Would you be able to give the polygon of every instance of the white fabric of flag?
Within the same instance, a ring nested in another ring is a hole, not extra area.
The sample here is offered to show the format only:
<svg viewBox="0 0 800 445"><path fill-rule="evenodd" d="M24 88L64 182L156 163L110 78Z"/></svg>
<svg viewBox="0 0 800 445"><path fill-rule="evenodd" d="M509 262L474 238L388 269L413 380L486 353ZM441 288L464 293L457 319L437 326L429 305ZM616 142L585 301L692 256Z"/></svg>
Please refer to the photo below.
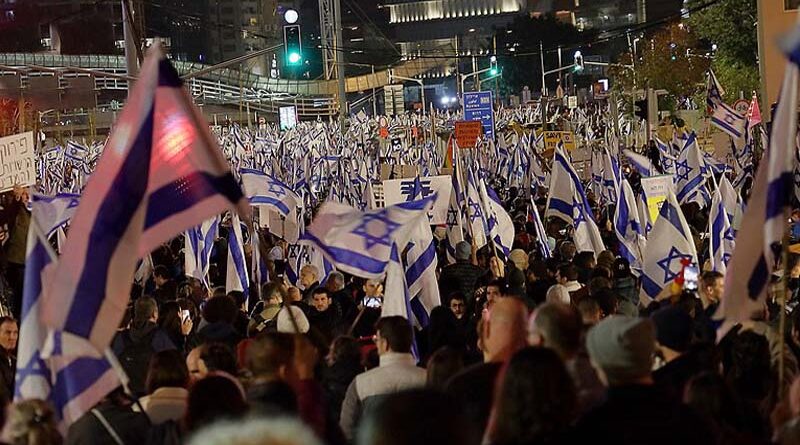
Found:
<svg viewBox="0 0 800 445"><path fill-rule="evenodd" d="M252 169L240 169L241 179L246 195L250 201L251 205L259 207L263 206L274 210L286 219L292 211L302 205L302 199L289 187L276 178L263 172Z"/></svg>
<svg viewBox="0 0 800 445"><path fill-rule="evenodd" d="M242 214L249 214L250 210L213 136L175 69L163 55L158 44L150 49L127 103L115 125L73 217L61 260L56 266L52 278L45 286L42 320L50 328L62 331L68 345L72 336L89 339L98 352L105 350L116 333L127 307L137 260L189 228L217 214L237 207Z"/></svg>
<svg viewBox="0 0 800 445"><path fill-rule="evenodd" d="M643 155L636 153L629 149L624 149L623 153L628 159L629 165L637 171L641 176L646 177L653 175L655 169L650 159Z"/></svg>
<svg viewBox="0 0 800 445"><path fill-rule="evenodd" d="M780 247L787 223L786 212L791 203L792 183L792 173L797 125L798 64L800 60L800 27L795 29L783 48L791 62L786 64L780 99L773 119L769 148L760 164L739 232L747 235L737 237L733 256L727 266L724 295L714 318L724 320L726 325L747 320L763 308L772 274L781 251Z"/></svg>
<svg viewBox="0 0 800 445"><path fill-rule="evenodd" d="M201 225L191 228L185 232L184 237L185 241L184 256L185 275L189 277L193 277L209 287L208 277L211 255L215 239L218 237L219 221L218 216L205 221Z"/></svg>
<svg viewBox="0 0 800 445"><path fill-rule="evenodd" d="M354 208L340 203L326 202L319 210L315 218L301 237L300 243L313 245L339 270L364 278L380 278L384 273L390 257L392 246L396 243L403 245L408 239L409 228L420 218L426 218L436 196L432 195L425 199L397 204L380 209L362 212Z"/></svg>
<svg viewBox="0 0 800 445"><path fill-rule="evenodd" d="M713 193L709 218L709 226L708 228L710 260L712 270L725 274L730 259L735 245L733 229L727 212L724 206L722 193L719 187Z"/></svg>
<svg viewBox="0 0 800 445"><path fill-rule="evenodd" d="M676 163L676 173L675 178L676 192L676 196L680 204L684 204L690 202L695 202L699 204L701 208L707 207L710 201L710 196L706 186L706 179L707 167L704 159L696 140L696 135L692 133L686 143Z"/></svg>
<svg viewBox="0 0 800 445"><path fill-rule="evenodd" d="M77 208L80 201L80 195L74 194L61 193L54 196L46 196L35 192L32 196L32 202L37 203L39 209L39 219L42 227L48 227L49 231L45 234L48 238L59 228L68 222L73 216Z"/></svg>
<svg viewBox="0 0 800 445"><path fill-rule="evenodd" d="M249 298L249 273L245 258L244 247L244 239L242 233L242 225L239 217L236 213L232 213L230 222L231 226L228 232L228 249L226 273L226 294L235 291L239 291L243 293L247 302Z"/></svg>
<svg viewBox="0 0 800 445"><path fill-rule="evenodd" d="M627 179L622 179L613 221L615 233L620 243L620 256L626 259L634 270L641 270L643 254L646 240L644 234L644 228L639 217L639 212L636 201L636 197Z"/></svg>
<svg viewBox="0 0 800 445"><path fill-rule="evenodd" d="M652 230L649 234L644 252L644 262L641 277L642 286L641 290L643 295L651 299L655 298L661 290L672 282L679 274L683 266L682 261L687 260L697 265L697 256L694 241L689 227L682 212L674 193L669 189L667 200L663 202L659 215Z"/></svg>

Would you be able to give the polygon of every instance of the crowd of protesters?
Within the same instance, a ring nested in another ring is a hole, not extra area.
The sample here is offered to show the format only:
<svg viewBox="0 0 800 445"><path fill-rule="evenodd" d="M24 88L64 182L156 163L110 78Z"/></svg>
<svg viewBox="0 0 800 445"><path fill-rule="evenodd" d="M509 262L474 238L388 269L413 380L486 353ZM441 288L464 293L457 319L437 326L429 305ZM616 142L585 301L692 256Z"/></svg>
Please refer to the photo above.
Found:
<svg viewBox="0 0 800 445"><path fill-rule="evenodd" d="M508 258L464 242L458 243L451 263L441 241L438 254L441 306L434 308L425 327L413 327L406 318L380 316L384 283L333 272L325 277L312 264L300 267L297 287L286 283L286 244L263 232L272 281L245 293L224 291L227 246L224 225L213 249L208 284L183 276L183 237L151 253L154 267L150 278L133 289L130 309L111 347L130 379L128 395L121 386L65 431L59 431L53 410L42 400L13 402L18 323L14 317L0 317L0 397L5 404L3 439L10 444L363 444L712 444L800 444L800 380L795 380L800 352L800 311L791 312L784 333L778 327L780 307L769 302L758 319L732 328L719 343L715 338L720 323L712 318L723 294L724 277L717 272L703 271L695 292L671 287L654 301L640 301L639 284L627 261L614 254L614 233L604 229L609 249L599 255L577 251L564 224L552 219L546 224L553 257L541 257L524 200L505 189L506 207L515 220L516 238ZM15 263L28 212L17 204L15 224L2 234L9 296L21 295L22 264ZM791 258L789 311L800 283L800 261ZM690 207L683 210L698 234L706 224L703 213ZM600 227L608 212L596 207Z"/></svg>

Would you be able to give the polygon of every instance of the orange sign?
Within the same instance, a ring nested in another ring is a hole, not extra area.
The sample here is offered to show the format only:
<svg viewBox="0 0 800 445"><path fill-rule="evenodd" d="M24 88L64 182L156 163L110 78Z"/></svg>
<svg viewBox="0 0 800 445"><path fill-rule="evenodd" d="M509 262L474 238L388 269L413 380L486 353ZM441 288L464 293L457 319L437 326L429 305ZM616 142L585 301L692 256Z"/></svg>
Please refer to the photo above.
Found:
<svg viewBox="0 0 800 445"><path fill-rule="evenodd" d="M479 138L483 137L483 132L482 123L479 121L459 121L455 123L455 133L456 141L460 148L474 148Z"/></svg>

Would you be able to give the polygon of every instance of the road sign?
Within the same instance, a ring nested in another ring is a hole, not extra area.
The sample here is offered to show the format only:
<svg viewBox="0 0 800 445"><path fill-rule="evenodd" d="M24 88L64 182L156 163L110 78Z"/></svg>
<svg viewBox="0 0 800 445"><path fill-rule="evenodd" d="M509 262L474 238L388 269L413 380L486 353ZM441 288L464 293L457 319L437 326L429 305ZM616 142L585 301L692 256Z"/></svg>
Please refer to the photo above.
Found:
<svg viewBox="0 0 800 445"><path fill-rule="evenodd" d="M738 113L743 116L747 113L750 104L748 100L740 99L733 103L733 109Z"/></svg>
<svg viewBox="0 0 800 445"><path fill-rule="evenodd" d="M545 150L555 150L559 142L563 143L564 148L570 151L576 149L575 138L573 132L553 131L546 131L544 134Z"/></svg>
<svg viewBox="0 0 800 445"><path fill-rule="evenodd" d="M478 139L483 133L482 122L475 120L477 121L459 121L455 123L455 136L459 148L475 148Z"/></svg>
<svg viewBox="0 0 800 445"><path fill-rule="evenodd" d="M482 91L480 92L470 92L464 93L464 120L469 121L479 120L482 124L484 135L487 140L494 140L494 123L492 91Z"/></svg>

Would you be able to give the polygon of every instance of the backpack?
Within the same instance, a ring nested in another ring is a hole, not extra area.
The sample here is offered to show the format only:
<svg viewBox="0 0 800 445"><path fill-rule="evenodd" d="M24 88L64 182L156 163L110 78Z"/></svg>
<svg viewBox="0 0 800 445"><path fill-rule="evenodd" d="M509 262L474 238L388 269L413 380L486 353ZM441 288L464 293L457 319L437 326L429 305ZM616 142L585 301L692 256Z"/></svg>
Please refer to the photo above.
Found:
<svg viewBox="0 0 800 445"><path fill-rule="evenodd" d="M130 380L129 384L132 392L137 395L146 393L145 383L147 375L150 359L155 352L152 345L153 339L158 331L157 327L136 342L130 336L130 330L125 331L121 336L123 347L122 351L119 355L118 359Z"/></svg>

